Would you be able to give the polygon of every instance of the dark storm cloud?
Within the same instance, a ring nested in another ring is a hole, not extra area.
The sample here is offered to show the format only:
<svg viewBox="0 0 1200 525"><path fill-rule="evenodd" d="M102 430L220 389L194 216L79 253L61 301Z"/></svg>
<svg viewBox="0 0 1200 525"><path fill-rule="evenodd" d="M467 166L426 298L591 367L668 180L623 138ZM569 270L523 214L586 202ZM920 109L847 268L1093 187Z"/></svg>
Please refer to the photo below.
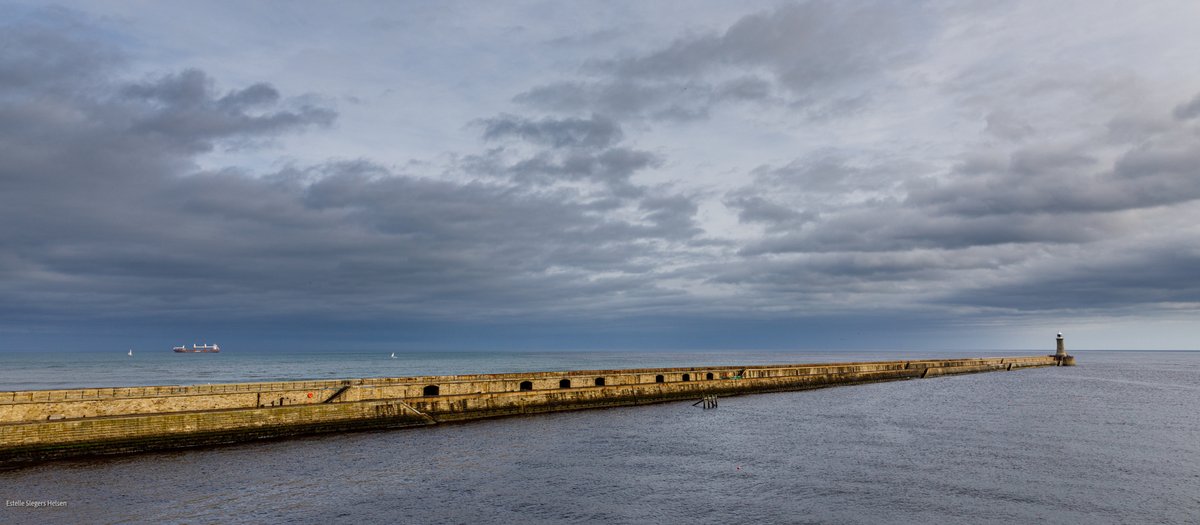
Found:
<svg viewBox="0 0 1200 525"><path fill-rule="evenodd" d="M908 196L912 205L951 215L972 217L1034 213L1108 212L1184 203L1200 198L1200 180L1196 166L1200 161L1200 144L1172 140L1170 144L1150 143L1133 147L1107 166L1072 151L1017 151L1007 164L990 173L957 177L952 180L914 189Z"/></svg>
<svg viewBox="0 0 1200 525"><path fill-rule="evenodd" d="M1126 227L1116 213L1182 204L1200 199L1200 137L1182 122L1138 137L1109 160L1101 160L1094 151L1073 146L1040 145L1019 147L1005 157L986 154L967 154L955 168L942 174L917 165L882 164L874 166L853 165L837 154L816 154L780 167L762 167L755 170L755 183L727 194L725 204L738 211L741 221L766 224L768 235L744 246L743 255L856 251L886 251L1038 243L1059 244L1088 243L1124 234ZM857 199L846 199L853 194L865 195Z"/></svg>
<svg viewBox="0 0 1200 525"><path fill-rule="evenodd" d="M1147 114L1156 123L1124 141L1088 147L1049 145L1018 146L1004 157L988 152L967 152L955 167L945 172L919 165L852 163L836 153L824 152L778 167L759 167L752 184L728 193L723 201L744 222L766 225L765 235L742 245L739 262L713 264L706 269L714 282L756 290L757 298L775 297L779 302L861 304L907 292L910 306L982 308L997 314L1054 311L1097 312L1196 304L1200 294L1191 276L1199 261L1186 231L1173 233L1154 230L1165 217L1187 217L1200 197L1200 139L1184 117L1171 123ZM1015 145L1024 143L1024 133L1008 137ZM1166 237L1147 240L1147 233Z"/></svg>
<svg viewBox="0 0 1200 525"><path fill-rule="evenodd" d="M562 112L586 108L614 115L686 120L706 117L712 106L728 102L751 102L780 104L801 108L818 115L856 107L874 90L862 81L886 77L888 71L912 61L921 52L924 39L932 33L930 20L920 4L893 2L809 2L784 4L771 11L745 16L720 33L681 38L660 49L630 56L592 60L586 66L587 79L548 83L516 96L518 103Z"/></svg>
<svg viewBox="0 0 1200 525"><path fill-rule="evenodd" d="M896 240L888 247L878 243L882 240L891 243L891 239L868 238L867 229L877 225L870 222L881 217L892 217L886 223L895 224L899 218L895 214L903 212L896 204L896 192L913 166L892 164L872 165L861 159L852 159L848 152L827 150L816 152L781 166L761 166L751 171L753 183L725 194L723 204L737 212L740 222L762 224L766 229L766 236L746 243L742 250L743 255L801 251L825 252L846 249L857 245L869 250L888 250L911 241ZM848 197L871 194L869 199ZM875 248L864 247L869 243L875 243Z"/></svg>
<svg viewBox="0 0 1200 525"><path fill-rule="evenodd" d="M660 307L665 298L679 294L656 286L651 276L662 242L681 247L700 232L693 220L697 207L691 198L632 184L631 174L658 164L657 156L620 145L621 127L605 117L535 120L506 115L483 122L487 138L519 141L522 158L479 180L454 182L408 174L365 160L295 166L270 174L251 174L235 168L197 172L193 156L222 144L325 127L337 116L330 108L299 105L268 83L222 91L204 71L190 69L140 82L115 81L118 70L92 72L110 82L84 81L64 64L113 67L58 55L94 52L96 45L62 45L59 40L27 35L7 49L0 71L34 67L24 57L35 56L53 67L22 74L40 81L7 84L0 106L6 132L0 136L0 221L4 255L0 259L0 308L11 322L66 318L219 319L317 315L327 319L440 318L595 314L610 317ZM613 202L541 180L594 181L620 197ZM38 82L60 86L58 95L38 90ZM623 219L596 212L624 209Z"/></svg>
<svg viewBox="0 0 1200 525"><path fill-rule="evenodd" d="M1196 303L1198 293L1189 276L1197 261L1184 232L1169 237L1170 241L1139 241L1147 217L1187 216L1200 196L1200 138L1191 126L1183 104L1173 111L1174 121L1153 115L1139 116L1137 133L1108 135L1109 142L1095 145L1026 144L1033 129L1010 123L1002 134L995 114L986 116L987 132L1011 142L1010 154L968 150L950 170L834 151L818 151L781 166L762 166L752 171L754 182L725 194L723 202L743 223L763 225L764 235L745 241L737 253L741 259L702 266L710 281L750 291L764 304L790 304L794 308L853 308L906 295L908 307L983 308L998 315L1069 310L1080 312L1116 311L1132 307L1159 308Z"/></svg>
<svg viewBox="0 0 1200 525"><path fill-rule="evenodd" d="M639 209L644 213L642 219L654 225L654 230L661 233L664 238L678 240L693 238L703 233L694 220L698 207L693 198L684 195L672 194L670 195L652 195L640 200Z"/></svg>
<svg viewBox="0 0 1200 525"><path fill-rule="evenodd" d="M761 196L755 195L748 195L743 192L729 195L722 202L727 206L737 210L739 220L744 223L764 223L770 231L796 230L804 225L817 219L819 214L811 211L798 209L771 201Z"/></svg>
<svg viewBox="0 0 1200 525"><path fill-rule="evenodd" d="M780 253L814 253L848 251L863 252L941 248L952 249L980 246L1033 243L1075 243L1101 239L1108 234L1110 225L1107 221L1086 217L1065 218L1046 215L1041 216L956 218L932 216L894 204L886 205L880 203L866 208L830 214L807 230L768 237L748 245L740 252L746 255Z"/></svg>
<svg viewBox="0 0 1200 525"><path fill-rule="evenodd" d="M230 86L216 70L132 63L114 46L129 43L68 12L40 9L0 31L0 333L80 322L265 323L376 327L378 339L435 325L467 334L471 322L491 323L517 338L523 326L600 336L633 327L675 335L689 326L703 332L770 325L773 334L884 320L955 321L972 312L1080 312L1138 307L1195 309L1195 217L1200 205L1200 96L1166 100L1149 79L1147 96L1124 74L1084 75L1067 67L1025 67L1029 50L991 49L1007 38L1019 49L1025 27L1009 27L1012 9L885 1L791 3L726 21L718 30L656 40L623 28L533 45L569 47L552 60L578 66L570 76L548 76L544 59L497 72L497 55L468 57L478 45L452 46L431 63L480 66L478 78L420 63L398 75L378 73L388 62L367 53L355 67L333 68L316 58L311 70ZM512 107L483 106L479 92L496 90L480 78L519 92ZM378 78L413 84L380 102ZM1039 34L1038 56L1058 55L1057 40ZM413 50L444 38L440 25L423 32ZM434 84L458 86L433 98L414 94ZM633 50L578 56L608 42ZM341 115L322 100L354 100ZM348 73L344 80L312 82L331 71ZM309 84L340 92L297 94ZM215 64L203 49L188 58ZM1082 49L1089 40L1058 35Z"/></svg>
<svg viewBox="0 0 1200 525"><path fill-rule="evenodd" d="M1154 245L1141 244L1131 249L1119 249L1117 253L1108 253L1104 248L1096 248L1086 257L1037 268L1007 282L985 286L966 286L939 300L947 304L981 306L1008 310L1035 311L1072 310L1126 311L1149 306L1186 305L1200 302L1200 284L1195 277L1196 268L1200 268L1200 253L1194 247L1185 245L1188 239L1170 239L1170 243Z"/></svg>
<svg viewBox="0 0 1200 525"><path fill-rule="evenodd" d="M827 301L832 294L848 304L858 302L855 297L891 295L899 291L909 294L914 304L925 294L944 286L956 289L958 274L980 271L988 272L1025 260L1026 254L986 247L958 250L930 249L909 249L893 252L845 252L811 253L798 257L749 258L734 267L713 269L714 281L752 289L762 298L780 294L811 294L811 298L800 298L798 302Z"/></svg>
<svg viewBox="0 0 1200 525"><path fill-rule="evenodd" d="M658 166L661 160L653 153L622 147L616 147L598 151L539 151L509 160L501 150L465 158L464 170L484 176L505 178L521 185L551 186L561 182L571 182L586 181L598 184L613 196L623 199L640 197L645 189L631 182L632 175L638 171Z"/></svg>
<svg viewBox="0 0 1200 525"><path fill-rule="evenodd" d="M658 155L619 144L623 137L621 126L611 119L596 114L588 118L545 118L534 120L512 115L503 115L478 122L483 128L483 138L494 141L505 141L519 147L495 149L465 158L464 169L484 176L506 178L521 185L551 186L557 183L587 181L601 185L609 195L596 196L601 199L615 197L621 200L642 197L646 189L633 183L631 179L635 173L660 166L662 161Z"/></svg>
<svg viewBox="0 0 1200 525"><path fill-rule="evenodd" d="M623 136L620 126L613 120L597 115L587 119L575 118L532 120L512 115L503 115L482 121L484 128L484 138L491 140L514 137L531 142L556 148L570 147L601 148L607 147L621 140Z"/></svg>
<svg viewBox="0 0 1200 525"><path fill-rule="evenodd" d="M280 98L278 92L268 84L256 84L218 97L212 85L213 81L202 71L190 69L152 81L128 85L121 89L121 96L144 103L130 106L139 112L131 126L132 131L163 138L177 147L197 151L206 151L212 148L212 140L245 137L266 136L312 125L329 126L337 116L331 109L302 105L298 109L259 113L249 112L273 107Z"/></svg>
<svg viewBox="0 0 1200 525"><path fill-rule="evenodd" d="M1200 140L1183 135L1161 142L1151 141L1128 150L1108 167L1073 150L1021 150L1013 154L1009 162L988 173L957 177L947 182L916 188L908 196L914 206L931 209L941 213L973 217L989 215L1015 215L1035 213L1063 214L1077 212L1107 212L1170 205L1200 198Z"/></svg>
<svg viewBox="0 0 1200 525"><path fill-rule="evenodd" d="M842 151L825 150L813 152L782 166L761 166L753 170L754 187L769 188L773 191L796 191L820 196L824 199L857 191L881 191L890 189L904 182L906 173L913 167L893 164L883 165L864 165L863 155Z"/></svg>
<svg viewBox="0 0 1200 525"><path fill-rule="evenodd" d="M720 34L711 34L677 40L665 48L641 56L595 61L590 67L626 78L691 78L722 67L762 67L771 73L782 85L795 92L805 92L816 86L876 72L906 58L913 51L909 46L919 29L925 29L920 4L892 2L841 2L812 1L784 4L772 11L745 16Z"/></svg>
<svg viewBox="0 0 1200 525"><path fill-rule="evenodd" d="M1184 120L1193 119L1200 115L1200 94L1198 94L1187 102L1176 106L1173 112L1174 117L1180 120Z"/></svg>

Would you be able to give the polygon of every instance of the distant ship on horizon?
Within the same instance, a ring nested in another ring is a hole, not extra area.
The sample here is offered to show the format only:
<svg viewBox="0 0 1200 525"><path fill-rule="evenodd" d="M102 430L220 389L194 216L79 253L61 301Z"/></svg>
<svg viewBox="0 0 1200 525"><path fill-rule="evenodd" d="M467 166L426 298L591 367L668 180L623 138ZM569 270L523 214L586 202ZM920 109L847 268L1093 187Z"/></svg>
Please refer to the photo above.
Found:
<svg viewBox="0 0 1200 525"><path fill-rule="evenodd" d="M219 345L215 344L210 345L206 344L200 345L193 344L191 348L184 346L179 346L173 347L173 351L177 353L216 353L220 352Z"/></svg>

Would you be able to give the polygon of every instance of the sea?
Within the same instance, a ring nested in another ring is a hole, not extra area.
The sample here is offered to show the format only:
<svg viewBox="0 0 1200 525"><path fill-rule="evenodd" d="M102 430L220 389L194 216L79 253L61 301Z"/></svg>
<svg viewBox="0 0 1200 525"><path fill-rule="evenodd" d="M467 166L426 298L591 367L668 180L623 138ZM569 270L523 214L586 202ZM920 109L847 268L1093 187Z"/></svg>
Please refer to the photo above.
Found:
<svg viewBox="0 0 1200 525"><path fill-rule="evenodd" d="M58 461L0 471L0 523L430 523L1082 523L1200 523L1200 351L1073 351L1079 365L721 398L718 408L707 410L685 402L495 419L425 428L333 434L278 441L112 457ZM312 352L291 354L255 352L179 355L136 351L133 358L121 353L0 353L0 390L209 383L550 370L818 362L1030 354L1026 352L581 352L395 353Z"/></svg>

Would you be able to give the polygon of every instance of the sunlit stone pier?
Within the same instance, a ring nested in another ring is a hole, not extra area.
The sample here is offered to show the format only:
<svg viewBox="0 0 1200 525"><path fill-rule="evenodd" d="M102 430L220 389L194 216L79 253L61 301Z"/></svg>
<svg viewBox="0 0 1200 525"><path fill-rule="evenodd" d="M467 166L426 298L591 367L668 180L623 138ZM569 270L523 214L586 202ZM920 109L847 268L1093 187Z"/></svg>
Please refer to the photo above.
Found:
<svg viewBox="0 0 1200 525"><path fill-rule="evenodd" d="M1056 355L1009 357L710 367L563 371L518 373L174 386L157 386L0 392L0 465L13 465L59 458L202 446L321 433L369 429L414 427L485 418L699 399L706 397L800 390L823 387L1074 364L1074 358L1066 355L1060 336Z"/></svg>

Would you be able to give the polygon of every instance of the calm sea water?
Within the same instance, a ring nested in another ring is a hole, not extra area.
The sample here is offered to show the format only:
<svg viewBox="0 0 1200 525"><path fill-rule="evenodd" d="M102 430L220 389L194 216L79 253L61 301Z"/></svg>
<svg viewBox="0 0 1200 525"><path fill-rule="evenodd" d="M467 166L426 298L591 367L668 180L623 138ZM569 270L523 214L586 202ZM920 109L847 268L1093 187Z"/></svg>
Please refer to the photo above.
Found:
<svg viewBox="0 0 1200 525"><path fill-rule="evenodd" d="M65 500L66 507L31 509L0 507L0 523L721 523L1200 523L1200 352L1077 352L1081 366L992 373L721 399L718 410L701 410L685 402L492 420L420 429L330 435L283 441L112 458L64 461L0 472L0 500ZM55 374L26 361L16 373L5 355L0 389L79 385L173 383L524 370L915 357L907 354L653 354L397 354L398 359L220 355L220 359L176 361L146 357L146 364L98 356L60 364Z"/></svg>

